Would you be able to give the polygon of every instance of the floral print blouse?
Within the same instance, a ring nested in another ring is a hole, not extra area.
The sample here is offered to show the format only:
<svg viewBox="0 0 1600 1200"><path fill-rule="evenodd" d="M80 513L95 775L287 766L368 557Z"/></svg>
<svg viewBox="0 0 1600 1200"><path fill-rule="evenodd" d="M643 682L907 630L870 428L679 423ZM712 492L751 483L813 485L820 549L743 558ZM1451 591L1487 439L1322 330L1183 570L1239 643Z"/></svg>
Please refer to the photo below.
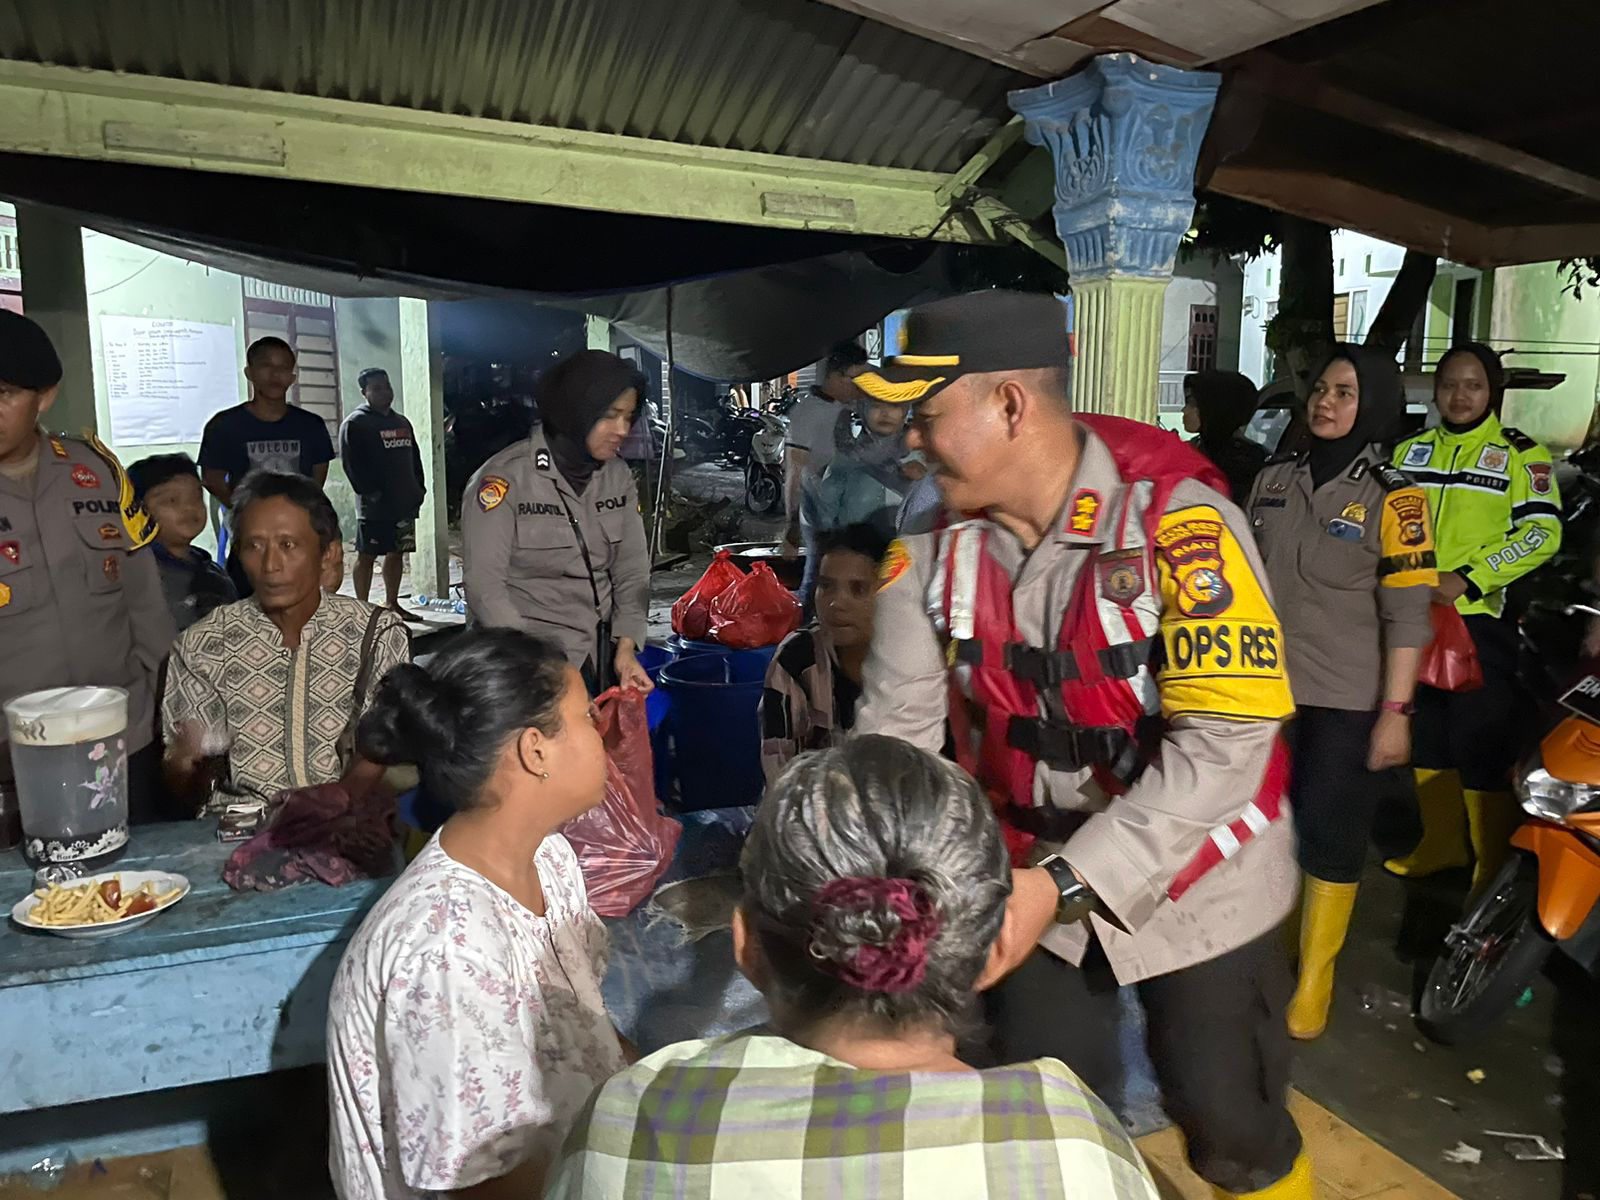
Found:
<svg viewBox="0 0 1600 1200"><path fill-rule="evenodd" d="M557 833L542 842L535 860L545 898L546 916L537 916L485 877L448 857L435 836L373 909L352 939L334 978L328 1022L331 1137L330 1171L343 1200L414 1197L467 1187L508 1172L535 1155L552 1159L571 1122L596 1087L624 1065L622 1050L600 994L608 943L603 924L589 908L579 862L567 841Z"/></svg>

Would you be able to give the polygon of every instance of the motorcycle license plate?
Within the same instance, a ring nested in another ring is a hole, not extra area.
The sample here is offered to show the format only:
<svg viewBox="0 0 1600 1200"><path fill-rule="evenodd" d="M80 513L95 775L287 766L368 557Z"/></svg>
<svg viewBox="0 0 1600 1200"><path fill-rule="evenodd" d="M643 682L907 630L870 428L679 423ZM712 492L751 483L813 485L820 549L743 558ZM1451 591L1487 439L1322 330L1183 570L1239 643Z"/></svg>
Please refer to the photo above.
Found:
<svg viewBox="0 0 1600 1200"><path fill-rule="evenodd" d="M1600 726L1600 677L1591 675L1583 678L1559 699L1559 703L1577 715Z"/></svg>

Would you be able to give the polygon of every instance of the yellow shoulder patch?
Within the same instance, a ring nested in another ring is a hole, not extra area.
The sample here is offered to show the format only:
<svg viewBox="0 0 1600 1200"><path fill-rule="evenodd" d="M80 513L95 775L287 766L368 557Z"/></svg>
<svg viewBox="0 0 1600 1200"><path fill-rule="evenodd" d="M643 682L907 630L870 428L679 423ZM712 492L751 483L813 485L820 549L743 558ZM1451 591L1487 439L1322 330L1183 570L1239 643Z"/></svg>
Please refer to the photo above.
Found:
<svg viewBox="0 0 1600 1200"><path fill-rule="evenodd" d="M135 498L133 486L125 470L116 456L94 431L85 430L84 439L92 450L103 459L111 471L118 488L121 520L130 540L130 549L139 549L154 540L158 532L158 525L141 502Z"/></svg>
<svg viewBox="0 0 1600 1200"><path fill-rule="evenodd" d="M1413 486L1390 491L1384 498L1380 522L1380 559L1377 572L1382 587L1437 586L1438 576L1430 513L1425 495L1420 488Z"/></svg>
<svg viewBox="0 0 1600 1200"><path fill-rule="evenodd" d="M892 541L879 567L878 578L878 591L883 590L900 578L911 566L911 558L904 542L898 538Z"/></svg>
<svg viewBox="0 0 1600 1200"><path fill-rule="evenodd" d="M1164 715L1169 719L1180 716L1209 716L1241 721L1280 720L1292 713L1294 706L1287 679L1281 625L1236 535L1218 509L1200 505L1164 515L1155 536L1157 568L1163 605L1160 627L1166 662L1158 677Z"/></svg>

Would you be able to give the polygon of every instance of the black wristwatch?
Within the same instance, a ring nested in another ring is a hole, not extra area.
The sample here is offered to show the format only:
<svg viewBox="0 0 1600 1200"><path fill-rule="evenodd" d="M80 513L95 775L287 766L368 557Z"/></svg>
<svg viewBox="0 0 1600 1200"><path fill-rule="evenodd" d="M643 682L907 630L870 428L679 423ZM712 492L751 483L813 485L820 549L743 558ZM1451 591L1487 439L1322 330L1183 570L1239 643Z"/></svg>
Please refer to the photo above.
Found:
<svg viewBox="0 0 1600 1200"><path fill-rule="evenodd" d="M1077 878L1067 861L1058 854L1052 853L1036 864L1047 871L1055 882L1059 894L1055 917L1056 923L1069 924L1085 920L1098 904L1099 899L1093 889Z"/></svg>

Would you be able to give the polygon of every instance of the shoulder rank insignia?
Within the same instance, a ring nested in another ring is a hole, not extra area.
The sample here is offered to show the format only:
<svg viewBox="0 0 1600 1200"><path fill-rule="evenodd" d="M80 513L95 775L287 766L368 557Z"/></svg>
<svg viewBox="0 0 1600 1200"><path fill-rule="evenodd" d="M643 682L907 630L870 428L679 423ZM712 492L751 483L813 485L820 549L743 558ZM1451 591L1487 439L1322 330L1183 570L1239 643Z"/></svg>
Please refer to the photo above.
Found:
<svg viewBox="0 0 1600 1200"><path fill-rule="evenodd" d="M1515 449L1521 452L1525 452L1533 449L1539 444L1535 440L1516 428L1510 427L1502 427L1502 434L1510 445Z"/></svg>
<svg viewBox="0 0 1600 1200"><path fill-rule="evenodd" d="M1374 463L1369 470L1371 474L1380 484L1386 492L1416 486L1415 482L1403 472L1387 464L1381 463Z"/></svg>

